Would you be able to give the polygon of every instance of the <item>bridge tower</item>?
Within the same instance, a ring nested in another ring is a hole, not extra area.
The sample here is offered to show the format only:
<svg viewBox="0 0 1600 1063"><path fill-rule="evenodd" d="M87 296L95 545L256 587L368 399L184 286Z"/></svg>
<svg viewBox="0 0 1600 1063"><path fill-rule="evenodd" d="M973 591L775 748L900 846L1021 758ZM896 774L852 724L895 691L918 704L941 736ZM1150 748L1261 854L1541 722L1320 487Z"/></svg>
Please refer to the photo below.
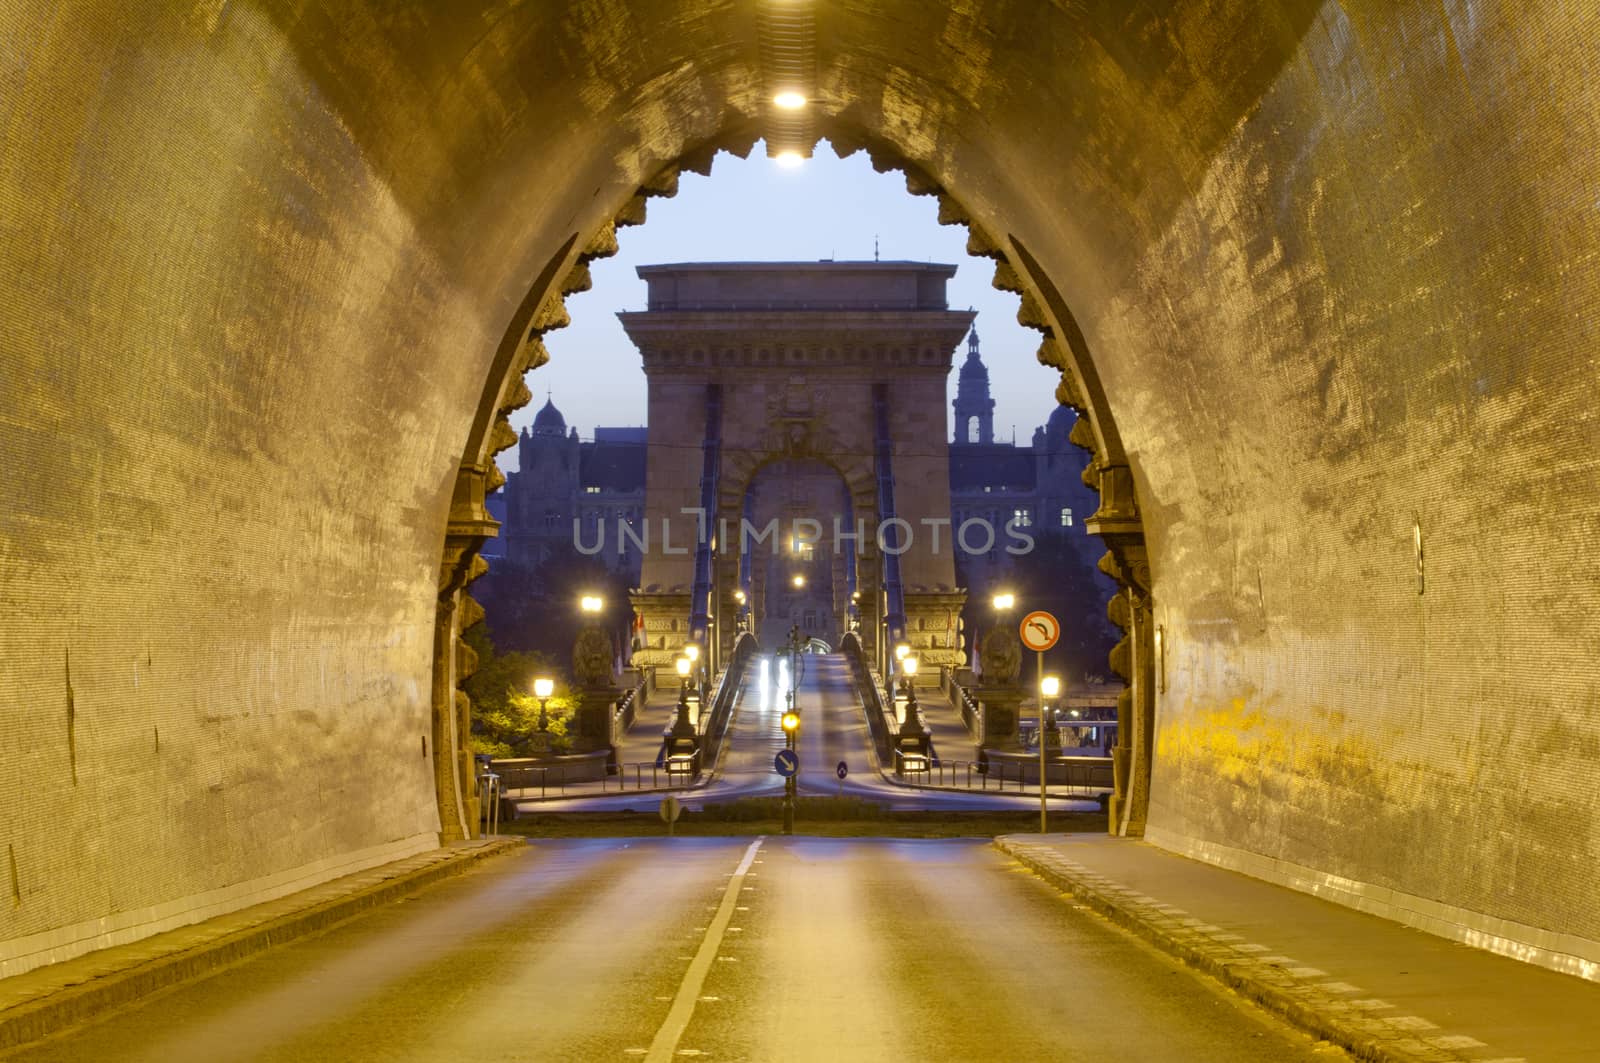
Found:
<svg viewBox="0 0 1600 1063"><path fill-rule="evenodd" d="M697 263L640 267L648 288L647 309L618 315L641 354L648 381L649 434L642 576L632 601L644 625L632 663L668 669L684 642L702 640L717 662L733 647L742 606L757 637L792 618L817 616L817 629L837 636L858 622L864 646L880 660L894 641L909 640L928 667L962 665L957 618L966 593L955 586L945 405L953 353L970 327L975 314L948 308L945 286L957 267L927 262L824 262L810 263Z"/></svg>

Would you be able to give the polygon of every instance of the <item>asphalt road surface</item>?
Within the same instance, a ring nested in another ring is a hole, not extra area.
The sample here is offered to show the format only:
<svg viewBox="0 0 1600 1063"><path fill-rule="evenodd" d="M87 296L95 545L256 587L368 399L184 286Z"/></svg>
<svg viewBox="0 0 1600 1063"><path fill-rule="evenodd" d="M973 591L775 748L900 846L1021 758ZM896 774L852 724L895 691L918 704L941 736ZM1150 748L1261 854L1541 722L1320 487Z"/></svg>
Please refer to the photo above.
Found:
<svg viewBox="0 0 1600 1063"><path fill-rule="evenodd" d="M6 1058L48 1061L102 1060L195 1063L230 1061L577 1061L1002 1060L1281 1061L1345 1059L1188 971L1065 898L984 843L969 841L793 838L603 839L541 842L311 938L269 952Z"/></svg>

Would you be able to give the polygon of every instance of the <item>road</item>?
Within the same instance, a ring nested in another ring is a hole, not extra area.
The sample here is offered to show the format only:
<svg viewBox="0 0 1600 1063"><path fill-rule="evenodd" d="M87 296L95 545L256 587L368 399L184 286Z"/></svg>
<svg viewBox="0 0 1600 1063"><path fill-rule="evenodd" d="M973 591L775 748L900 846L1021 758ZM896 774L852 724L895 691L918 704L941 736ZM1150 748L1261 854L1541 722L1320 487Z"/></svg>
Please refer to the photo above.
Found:
<svg viewBox="0 0 1600 1063"><path fill-rule="evenodd" d="M307 939L272 951L6 1059L188 1063L591 1061L744 1060L1091 1060L1274 1061L1343 1059L1078 907L984 843L968 841L793 838L595 839L543 842Z"/></svg>
<svg viewBox="0 0 1600 1063"><path fill-rule="evenodd" d="M802 794L859 797L892 810L1025 810L1038 808L1036 793L958 793L902 787L883 779L876 768L867 721L859 703L849 665L841 655L803 655L796 701L803 721L797 742L801 763L799 790ZM716 766L711 782L682 795L687 808L698 809L708 802L782 794L782 779L773 771L773 757L786 744L780 723L790 683L788 659L782 655L757 658L739 694L720 766ZM654 809L660 794L609 795L525 804L526 810L543 812ZM960 727L953 713L945 713L934 733L943 755L964 760L972 751L954 731ZM1092 812L1099 807L1095 801L1051 798L1051 808ZM834 772L840 760L847 764L848 777L841 785Z"/></svg>

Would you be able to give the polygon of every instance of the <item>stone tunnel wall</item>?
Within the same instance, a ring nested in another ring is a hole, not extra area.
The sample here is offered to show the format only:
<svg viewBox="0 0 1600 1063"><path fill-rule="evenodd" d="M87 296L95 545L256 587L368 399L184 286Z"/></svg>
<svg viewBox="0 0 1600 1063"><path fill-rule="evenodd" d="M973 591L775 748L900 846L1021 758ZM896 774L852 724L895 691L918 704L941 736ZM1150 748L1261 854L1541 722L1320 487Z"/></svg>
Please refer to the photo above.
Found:
<svg viewBox="0 0 1600 1063"><path fill-rule="evenodd" d="M948 90L919 96L922 113L955 113L965 92L987 123L930 148L933 172L988 224L1018 236L1050 271L1082 325L1136 474L1166 651L1158 706L1150 837L1163 844L1485 942L1501 937L1600 961L1600 657L1600 325L1600 59L1600 9L1588 4L1378 3L1285 4L1226 33L1228 3L1138 28L1138 15L1064 56L1010 31L967 48L967 65L1017 51L1016 64L1068 72L1031 103L1057 132L1032 180L1006 181L980 160L1001 154L997 130L1024 119L1024 93L950 72Z"/></svg>
<svg viewBox="0 0 1600 1063"><path fill-rule="evenodd" d="M1150 828L1165 845L1425 903L1442 920L1473 912L1530 941L1539 927L1597 941L1600 762L1596 306L1597 18L1592 4L1429 2L1046 5L1030 0L945 5L836 0L819 20L819 103L838 124L887 144L952 192L996 243L1023 242L1078 315L1137 476L1166 645ZM531 280L565 241L599 227L655 170L756 113L758 47L746 8L731 3L431 4L36 4L0 1L0 302L8 311L0 342L0 810L11 904L0 904L0 971L227 907L427 844L438 827L426 755L435 591L450 490L494 350Z"/></svg>
<svg viewBox="0 0 1600 1063"><path fill-rule="evenodd" d="M533 114L512 56L552 66L554 47L525 25L432 24L419 12L244 3L192 5L0 2L0 307L0 846L0 975L228 910L438 844L430 730L433 632L446 519L472 416L505 325L549 256L578 228L596 226L642 179L635 166L550 145L562 129L554 113ZM570 203L528 191L533 153L570 183ZM499 53L493 86L474 82L472 48ZM661 88L724 98L686 74ZM684 142L668 138L656 151L673 158ZM503 184L471 168L501 165ZM673 137L696 131L692 113Z"/></svg>
<svg viewBox="0 0 1600 1063"><path fill-rule="evenodd" d="M1546 18L1467 3L1326 5L1259 104L1191 177L1191 198L1142 244L1122 289L1086 309L1139 476L1157 578L1156 622L1165 629L1165 690L1159 693L1151 823L1163 843L1369 904L1436 930L1477 932L1600 961L1600 805L1600 432L1596 310L1600 305L1600 92L1596 85L1600 8L1542 4Z"/></svg>

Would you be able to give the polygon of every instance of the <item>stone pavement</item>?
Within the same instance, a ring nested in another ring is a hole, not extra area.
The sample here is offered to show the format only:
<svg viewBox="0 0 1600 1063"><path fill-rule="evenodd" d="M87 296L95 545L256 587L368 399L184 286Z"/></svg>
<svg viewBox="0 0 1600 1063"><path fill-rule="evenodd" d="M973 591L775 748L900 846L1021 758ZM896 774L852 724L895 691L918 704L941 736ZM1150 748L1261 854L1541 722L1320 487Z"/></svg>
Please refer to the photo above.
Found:
<svg viewBox="0 0 1600 1063"><path fill-rule="evenodd" d="M1338 1044L1363 1059L1417 1061L1589 1061L1600 1057L1600 984L1486 952L1306 894L1163 851L1145 843L1099 835L1001 836L995 844L1072 897L1314 1033Z"/></svg>
<svg viewBox="0 0 1600 1063"><path fill-rule="evenodd" d="M281 898L124 945L100 950L0 981L0 1050L30 1042L159 990L189 980L253 954L323 930L362 911L391 902L423 886L475 866L481 859L524 848L525 839L482 839L451 845L339 878Z"/></svg>

